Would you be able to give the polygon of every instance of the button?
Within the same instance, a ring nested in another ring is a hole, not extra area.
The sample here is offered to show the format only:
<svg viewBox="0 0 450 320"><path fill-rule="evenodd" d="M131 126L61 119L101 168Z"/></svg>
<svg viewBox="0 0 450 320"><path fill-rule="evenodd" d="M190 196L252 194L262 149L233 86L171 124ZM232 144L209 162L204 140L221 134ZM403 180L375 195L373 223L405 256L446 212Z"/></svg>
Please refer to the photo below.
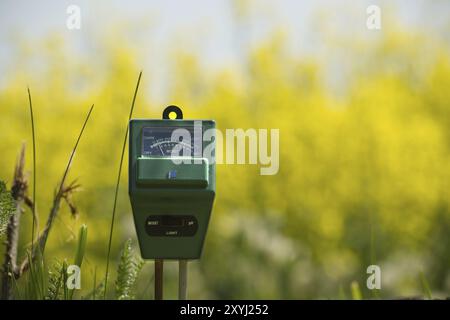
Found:
<svg viewBox="0 0 450 320"><path fill-rule="evenodd" d="M176 178L177 174L177 171L175 170L170 170L168 173L167 177L169 178L167 179L172 179Z"/></svg>

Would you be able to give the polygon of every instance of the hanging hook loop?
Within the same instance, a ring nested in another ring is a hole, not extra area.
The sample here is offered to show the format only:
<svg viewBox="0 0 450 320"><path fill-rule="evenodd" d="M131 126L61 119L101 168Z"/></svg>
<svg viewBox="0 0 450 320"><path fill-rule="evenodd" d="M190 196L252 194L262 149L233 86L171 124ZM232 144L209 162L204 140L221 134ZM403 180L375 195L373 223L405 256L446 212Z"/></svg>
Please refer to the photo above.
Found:
<svg viewBox="0 0 450 320"><path fill-rule="evenodd" d="M171 119L170 116L171 113L175 113L176 114L176 118L174 119L183 119L183 115L182 111L179 107L174 105L169 105L171 106L167 106L164 110L162 116L163 119Z"/></svg>

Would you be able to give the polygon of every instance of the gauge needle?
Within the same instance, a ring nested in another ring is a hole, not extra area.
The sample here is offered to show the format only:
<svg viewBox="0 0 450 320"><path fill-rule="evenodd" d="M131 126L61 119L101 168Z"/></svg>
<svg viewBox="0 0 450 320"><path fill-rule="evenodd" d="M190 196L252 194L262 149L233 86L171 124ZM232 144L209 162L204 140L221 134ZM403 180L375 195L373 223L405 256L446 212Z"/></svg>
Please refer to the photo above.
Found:
<svg viewBox="0 0 450 320"><path fill-rule="evenodd" d="M164 153L161 147L161 145L158 145L158 146L160 150L162 155L164 155Z"/></svg>

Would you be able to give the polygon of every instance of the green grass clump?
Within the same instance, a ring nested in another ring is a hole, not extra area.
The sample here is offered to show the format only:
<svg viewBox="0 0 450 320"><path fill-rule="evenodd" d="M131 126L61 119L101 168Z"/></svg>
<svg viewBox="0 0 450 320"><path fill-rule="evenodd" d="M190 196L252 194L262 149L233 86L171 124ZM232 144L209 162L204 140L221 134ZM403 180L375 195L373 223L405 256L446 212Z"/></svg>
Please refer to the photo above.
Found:
<svg viewBox="0 0 450 320"><path fill-rule="evenodd" d="M141 258L136 255L133 249L131 239L128 239L125 243L121 256L120 261L118 268L116 284L116 298L119 300L128 300L135 299L135 291L136 281L143 266L144 262Z"/></svg>

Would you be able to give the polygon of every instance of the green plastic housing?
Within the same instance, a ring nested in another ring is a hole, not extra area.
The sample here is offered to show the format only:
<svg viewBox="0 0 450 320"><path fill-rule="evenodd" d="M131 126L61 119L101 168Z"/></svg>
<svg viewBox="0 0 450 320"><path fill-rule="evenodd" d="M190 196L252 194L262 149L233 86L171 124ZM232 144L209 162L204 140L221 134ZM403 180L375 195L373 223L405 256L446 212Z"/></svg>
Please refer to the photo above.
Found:
<svg viewBox="0 0 450 320"><path fill-rule="evenodd" d="M143 127L160 127L181 128L194 125L194 121L201 121L202 127L202 133L206 130L215 128L215 122L211 120L162 120L132 119L129 124L129 193L138 240L142 257L146 259L198 259L201 255L215 196L215 164L207 158L199 157L195 163L185 163L175 164L169 156L142 156ZM149 225L162 222L175 223L173 227L168 227L164 234L153 234L148 231ZM177 232L182 226L178 225L179 221L183 223L195 223L195 231ZM202 150L215 141L204 142L202 139ZM176 172L176 176L171 177L169 172ZM160 220L156 221L152 218L157 216ZM194 158L177 158L181 160Z"/></svg>

